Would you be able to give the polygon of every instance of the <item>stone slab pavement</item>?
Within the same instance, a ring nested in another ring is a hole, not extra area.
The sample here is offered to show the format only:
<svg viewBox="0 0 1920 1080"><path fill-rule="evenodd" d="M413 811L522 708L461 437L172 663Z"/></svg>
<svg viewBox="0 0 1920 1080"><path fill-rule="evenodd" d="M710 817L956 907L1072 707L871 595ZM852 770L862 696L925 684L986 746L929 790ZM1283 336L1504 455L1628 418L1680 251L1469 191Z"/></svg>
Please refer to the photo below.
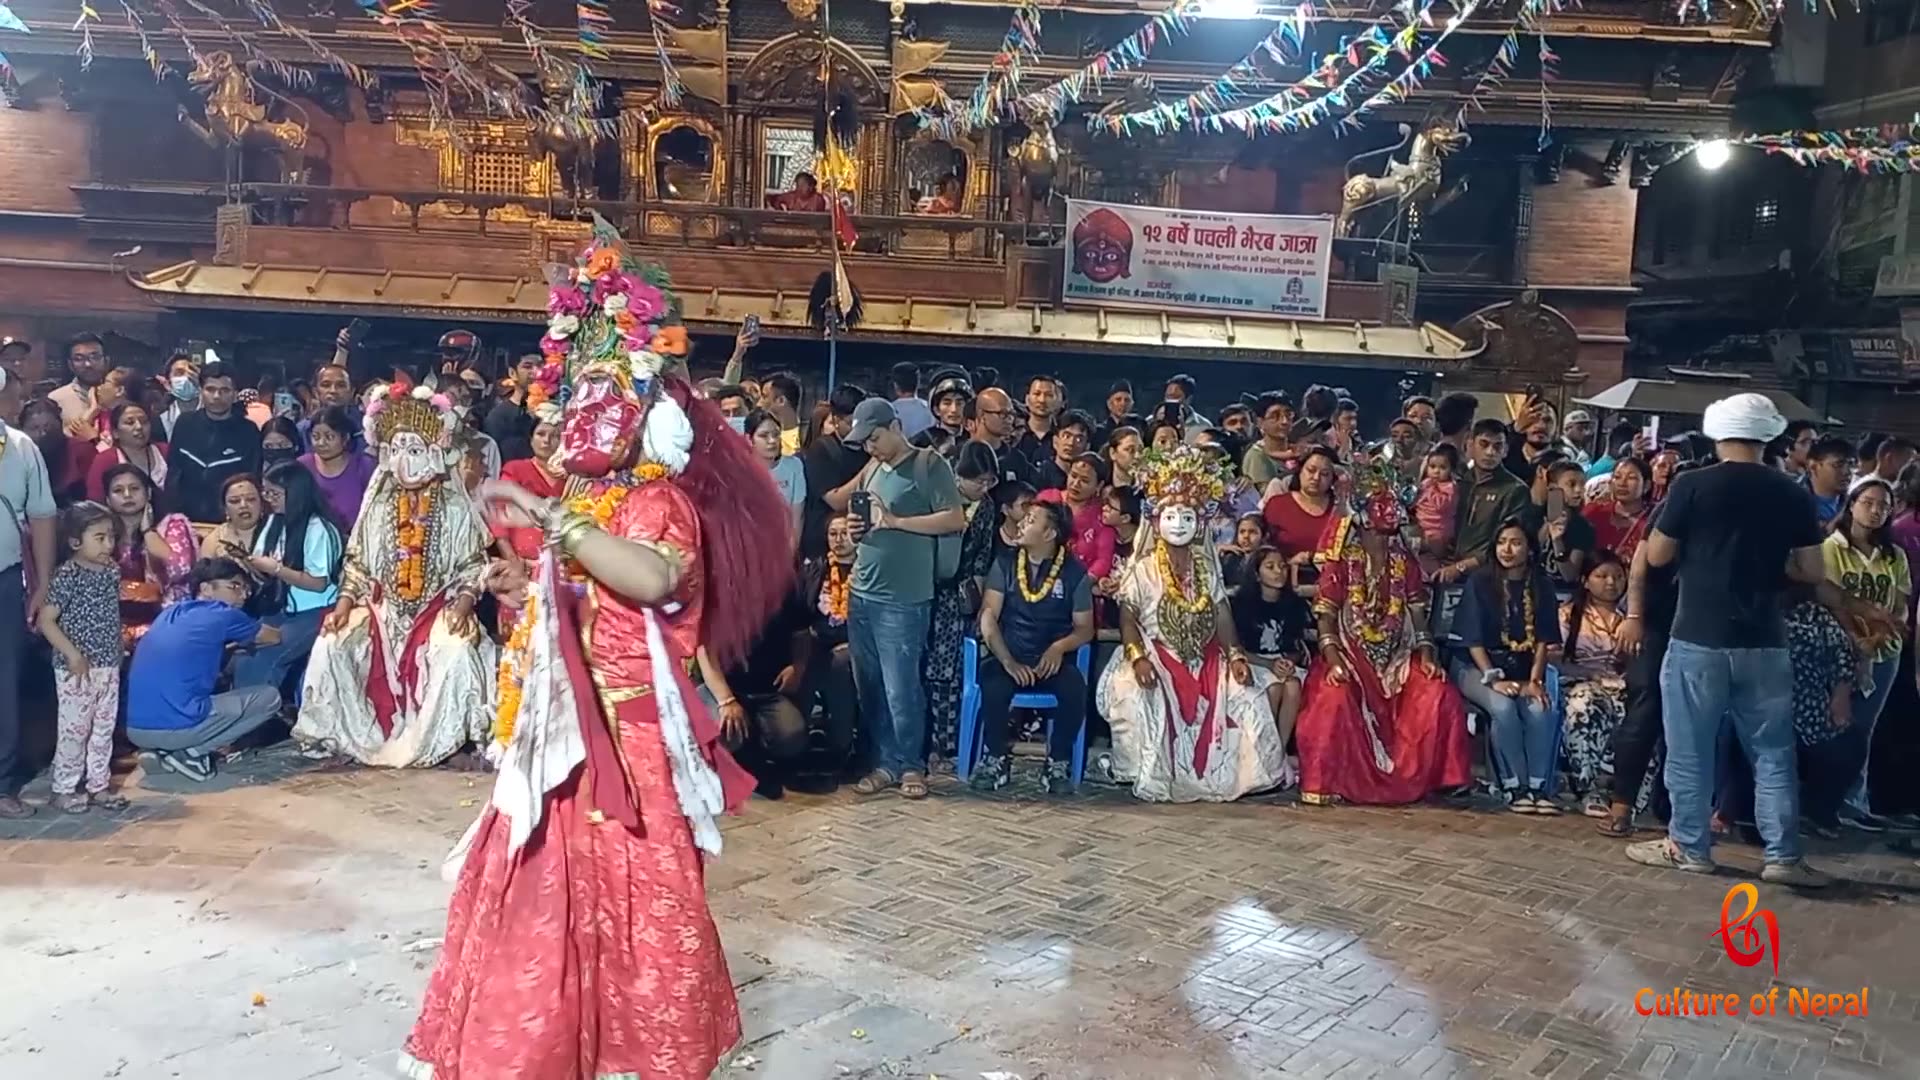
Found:
<svg viewBox="0 0 1920 1080"><path fill-rule="evenodd" d="M1388 810L1305 808L1284 800L1219 806L1146 806L1109 791L1048 803L1023 783L1002 797L978 798L946 783L925 803L835 796L757 803L727 825L728 852L710 870L712 902L739 989L747 1037L719 1077L993 1080L1201 1080L1274 1077L1851 1078L1920 1076L1920 868L1882 843L1814 851L1814 858L1850 879L1826 898L1759 886L1779 929L1779 968L1736 965L1714 934L1728 887L1751 879L1757 852L1731 846L1720 878L1700 878L1633 867L1582 818L1541 819L1428 807ZM244 759L205 788L165 775L128 777L132 811L0 824L0 1078L387 1078L435 954L447 891L439 861L486 797L486 778L461 773L316 769L282 752ZM1867 1016L1676 1018L1636 1012L1638 990L1759 993L1773 985L1831 992L1869 990Z"/></svg>

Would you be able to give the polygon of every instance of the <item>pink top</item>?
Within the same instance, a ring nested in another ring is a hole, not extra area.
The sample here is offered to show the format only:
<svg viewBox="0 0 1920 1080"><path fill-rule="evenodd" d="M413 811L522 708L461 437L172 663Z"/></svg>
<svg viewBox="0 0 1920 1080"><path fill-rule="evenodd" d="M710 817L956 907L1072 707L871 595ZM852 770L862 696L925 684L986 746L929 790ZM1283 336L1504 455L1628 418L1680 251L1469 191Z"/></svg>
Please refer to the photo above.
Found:
<svg viewBox="0 0 1920 1080"><path fill-rule="evenodd" d="M1916 604L1920 604L1920 515L1910 511L1900 515L1892 524L1891 533L1894 543L1906 553L1913 587L1909 595L1909 613L1911 617Z"/></svg>
<svg viewBox="0 0 1920 1080"><path fill-rule="evenodd" d="M1118 538L1114 530L1102 521L1103 503L1099 500L1090 500L1073 514L1074 537L1069 538L1067 548L1095 579L1105 579L1113 569ZM1048 489L1037 496L1038 501L1064 504L1063 492L1058 489Z"/></svg>
<svg viewBox="0 0 1920 1080"><path fill-rule="evenodd" d="M1452 542L1455 522L1455 503L1458 485L1455 480L1438 480L1422 478L1413 506L1413 515L1427 552L1442 552L1447 550Z"/></svg>

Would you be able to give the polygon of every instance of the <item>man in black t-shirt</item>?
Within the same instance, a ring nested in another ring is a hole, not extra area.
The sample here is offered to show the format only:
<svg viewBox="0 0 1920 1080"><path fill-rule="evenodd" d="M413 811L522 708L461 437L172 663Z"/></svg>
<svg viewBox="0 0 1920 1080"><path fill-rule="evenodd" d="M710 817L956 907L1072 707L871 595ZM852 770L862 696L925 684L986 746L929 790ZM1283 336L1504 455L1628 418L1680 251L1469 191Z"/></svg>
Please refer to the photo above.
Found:
<svg viewBox="0 0 1920 1080"><path fill-rule="evenodd" d="M805 449L802 456L807 492L803 507L800 553L807 559L821 559L828 551L826 531L829 516L847 511L845 505L831 505L826 500L828 495L842 488L861 471L868 457L862 448L843 441L851 430L852 414L866 395L859 387L843 385L834 390L829 397L829 415L821 432Z"/></svg>
<svg viewBox="0 0 1920 1080"><path fill-rule="evenodd" d="M1765 842L1764 881L1808 887L1826 885L1831 879L1803 862L1799 845L1795 738L1791 721L1792 669L1787 647L1784 594L1789 578L1816 586L1824 584L1820 531L1804 493L1785 475L1761 463L1763 446L1786 427L1774 404L1763 395L1748 393L1716 401L1706 410L1702 430L1715 441L1720 463L1676 478L1635 563L1623 640L1631 649L1644 637L1647 574L1650 568L1678 566L1678 603L1661 678L1667 757L1665 773L1672 809L1668 838L1629 846L1632 861L1700 873L1714 871L1710 820L1715 784L1717 739L1723 724L1730 724L1754 768L1756 825Z"/></svg>

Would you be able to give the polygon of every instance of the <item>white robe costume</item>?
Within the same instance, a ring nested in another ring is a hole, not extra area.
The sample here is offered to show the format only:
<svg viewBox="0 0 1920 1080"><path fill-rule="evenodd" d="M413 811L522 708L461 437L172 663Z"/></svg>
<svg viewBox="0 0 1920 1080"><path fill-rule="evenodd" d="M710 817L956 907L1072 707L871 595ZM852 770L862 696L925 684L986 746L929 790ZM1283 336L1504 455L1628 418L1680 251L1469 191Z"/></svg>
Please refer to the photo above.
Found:
<svg viewBox="0 0 1920 1080"><path fill-rule="evenodd" d="M345 755L362 764L390 767L425 767L437 764L473 741L484 745L491 736L497 647L482 632L474 642L448 629L447 610L459 590L478 595L488 562L486 552L491 539L476 507L457 481L443 481L435 494L437 512L426 537L426 589L418 601L404 601L395 590L399 558L395 537L399 487L384 462L377 470L347 547L345 596L353 595L354 607L343 630L320 633L308 662L295 737ZM382 730L369 689L371 679L381 680L393 707L390 735ZM435 620L414 652L412 678L404 675L409 640L420 618Z"/></svg>
<svg viewBox="0 0 1920 1080"><path fill-rule="evenodd" d="M1180 618L1184 614L1162 606L1168 592L1153 551L1158 537L1143 528L1143 542L1122 575L1115 599L1134 617L1158 679L1152 690L1141 688L1124 650L1115 653L1097 683L1095 703L1112 728L1112 770L1116 780L1131 783L1135 797L1156 802L1230 801L1247 794L1281 787L1292 778L1266 692L1274 677L1259 665L1251 665L1251 679L1245 686L1233 681L1223 649L1216 676L1202 691L1193 716L1181 716L1165 654L1155 645L1170 646L1164 617ZM1209 587L1213 604L1222 609L1228 602L1217 560L1208 549L1197 557L1210 559ZM1197 677L1205 664L1203 655L1185 658L1185 671ZM1196 768L1203 737L1207 744L1203 771Z"/></svg>

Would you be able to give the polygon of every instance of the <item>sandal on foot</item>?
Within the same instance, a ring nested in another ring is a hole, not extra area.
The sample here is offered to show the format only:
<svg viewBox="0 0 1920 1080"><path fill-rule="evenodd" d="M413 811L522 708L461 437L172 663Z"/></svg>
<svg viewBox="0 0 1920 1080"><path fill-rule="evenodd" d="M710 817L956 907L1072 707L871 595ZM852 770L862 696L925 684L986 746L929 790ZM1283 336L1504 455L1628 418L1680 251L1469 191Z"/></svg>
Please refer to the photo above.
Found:
<svg viewBox="0 0 1920 1080"><path fill-rule="evenodd" d="M917 771L910 770L903 775L900 781L901 796L907 799L917 800L926 798L930 792L925 775Z"/></svg>
<svg viewBox="0 0 1920 1080"><path fill-rule="evenodd" d="M1596 829L1603 836L1620 839L1631 837L1635 831L1631 814L1617 817L1610 814L1597 822Z"/></svg>
<svg viewBox="0 0 1920 1080"><path fill-rule="evenodd" d="M866 796L877 794L894 786L898 781L891 773L883 769L875 769L853 784L852 789L856 794Z"/></svg>
<svg viewBox="0 0 1920 1080"><path fill-rule="evenodd" d="M86 813L90 807L90 800L87 794L77 792L57 795L51 799L53 806L65 813L77 815Z"/></svg>
<svg viewBox="0 0 1920 1080"><path fill-rule="evenodd" d="M107 811L120 811L128 809L131 805L130 801L124 796L111 791L103 791L90 794L90 800L92 807Z"/></svg>

